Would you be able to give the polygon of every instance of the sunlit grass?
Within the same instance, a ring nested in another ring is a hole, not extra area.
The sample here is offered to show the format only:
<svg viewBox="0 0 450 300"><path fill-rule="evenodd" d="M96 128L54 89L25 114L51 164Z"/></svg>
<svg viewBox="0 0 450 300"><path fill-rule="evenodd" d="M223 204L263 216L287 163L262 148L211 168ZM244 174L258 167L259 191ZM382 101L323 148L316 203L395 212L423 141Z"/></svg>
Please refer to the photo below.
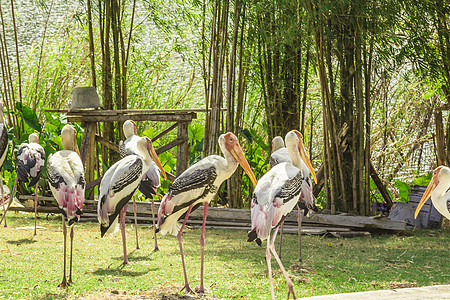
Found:
<svg viewBox="0 0 450 300"><path fill-rule="evenodd" d="M74 284L66 289L56 288L62 278L62 261L63 239L60 219L52 216L53 220L47 220L46 215L41 214L37 224L48 229L38 231L38 235L32 239L34 221L31 214L11 213L8 218L8 228L0 227L0 298L75 298L87 296L93 298L120 295L145 295L151 297L182 294L183 278L177 240L171 236L159 236L159 244L161 251L153 253L152 229L147 226L139 226L141 250L135 250L134 228L127 224L127 234L130 265L122 266L122 250L120 234L100 238L99 225L88 223L76 224L74 248ZM285 235L282 260L292 279L297 297L398 287L419 286L450 283L448 244L450 232L446 230L415 232L405 236L381 236L369 238L334 239L315 236L303 236L303 265L297 266L297 235ZM270 297L270 289L265 260L265 243L261 249L255 243L246 243L246 233L242 231L206 230L205 268L205 285L211 291L207 296L225 299L266 299ZM199 229L186 230L183 237L188 276L192 288L200 282L200 262ZM273 258L275 292L277 299L286 297L287 291L284 278ZM28 225L31 229L16 229Z"/></svg>

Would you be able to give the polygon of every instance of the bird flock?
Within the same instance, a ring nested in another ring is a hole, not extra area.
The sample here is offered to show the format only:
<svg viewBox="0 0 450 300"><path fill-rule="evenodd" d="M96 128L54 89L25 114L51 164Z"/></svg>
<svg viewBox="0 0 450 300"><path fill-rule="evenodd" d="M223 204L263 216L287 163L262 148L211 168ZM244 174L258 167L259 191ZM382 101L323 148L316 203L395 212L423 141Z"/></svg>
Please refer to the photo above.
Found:
<svg viewBox="0 0 450 300"><path fill-rule="evenodd" d="M293 285L281 261L281 237L279 253L276 252L274 242L278 232L286 216L297 206L298 210L299 238L299 260L302 261L300 232L302 214L301 209L305 209L305 214L317 210L312 189L312 179L317 183L315 171L304 147L302 134L295 129L286 134L285 138L275 137L272 142L272 154L270 158L269 171L257 181L246 159L236 136L230 132L220 135L218 143L224 157L216 155L207 156L190 167L175 179L162 199L157 215L157 221L153 220L155 245L154 250L159 250L156 237L157 232L174 235L178 240L183 270L184 282L183 290L190 293L204 293L204 267L205 227L209 204L216 195L222 183L232 175L240 165L249 177L255 188L251 203L251 229L248 233L248 242L256 242L260 247L266 239L266 258L272 299L275 299L272 276L271 256L273 255L285 277L288 288L288 297L295 297ZM152 215L154 207L153 198L161 182L161 176L166 180L166 174L149 137L138 137L136 123L128 119L123 125L123 130L126 140L119 143L120 159L107 170L100 182L97 212L101 236L121 230L123 246L123 264L128 264L125 231L125 217L128 203L132 198L136 221L136 210L135 195L138 188L147 199L152 199ZM61 142L64 149L49 156L46 165L49 186L61 212L64 241L64 256L63 277L59 287L66 287L72 284L72 256L74 233L74 224L80 220L85 199L85 187L84 168L76 140L76 130L72 125L66 124L61 131ZM45 151L39 144L39 135L35 133L29 135L28 143L24 143L19 146L16 157L16 178L12 194L6 196L3 186L2 172L0 170L0 201L4 211L0 224L5 220L6 228L6 213L12 201L18 182L27 183L29 187L35 186L35 236L36 229L37 195L39 180L45 165ZM204 208L200 244L201 249L200 286L192 290L189 284L183 252L182 234L190 214L202 204ZM430 195L434 205L441 214L450 219L450 171L448 167L440 166L433 172L433 177L416 210L415 218ZM3 118L3 103L0 102L0 167L5 160L8 146L8 134ZM70 229L70 247L69 274L67 280L67 246L67 233L66 218ZM136 244L139 249L138 237L136 229Z"/></svg>

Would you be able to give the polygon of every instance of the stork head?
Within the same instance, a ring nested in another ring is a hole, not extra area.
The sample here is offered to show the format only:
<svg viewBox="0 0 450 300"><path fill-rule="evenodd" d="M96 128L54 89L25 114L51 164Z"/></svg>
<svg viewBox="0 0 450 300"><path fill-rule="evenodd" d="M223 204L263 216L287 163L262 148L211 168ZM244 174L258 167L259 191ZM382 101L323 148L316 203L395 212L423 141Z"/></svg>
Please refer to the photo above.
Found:
<svg viewBox="0 0 450 300"><path fill-rule="evenodd" d="M78 146L76 140L76 131L75 129L72 125L68 124L63 127L63 128L61 132L61 141L64 149L74 151L81 157Z"/></svg>
<svg viewBox="0 0 450 300"><path fill-rule="evenodd" d="M29 135L29 143L39 143L39 135L37 133L33 133Z"/></svg>
<svg viewBox="0 0 450 300"><path fill-rule="evenodd" d="M312 175L313 178L315 183L317 183L317 179L314 168L313 167L308 155L307 155L305 147L303 141L303 137L301 133L296 130L292 130L286 134L285 140L286 146L290 154L294 153L298 150L299 155L305 164ZM301 169L300 161L298 165L295 166ZM291 155L291 158L293 162L293 164L295 160Z"/></svg>
<svg viewBox="0 0 450 300"><path fill-rule="evenodd" d="M272 143L272 153L279 149L284 147L285 145L283 138L281 136L277 136L273 138Z"/></svg>
<svg viewBox="0 0 450 300"><path fill-rule="evenodd" d="M257 182L257 181L246 159L240 146L237 137L231 132L227 132L229 133L223 134L219 138L219 144L223 152L227 151L233 156L235 160L239 163L250 178L255 187Z"/></svg>
<svg viewBox="0 0 450 300"><path fill-rule="evenodd" d="M450 184L450 168L449 168L445 166L439 166L433 171L433 175L431 180L418 205L415 212L414 217L417 218L417 216L423 206L433 191L440 182L446 182Z"/></svg>
<svg viewBox="0 0 450 300"><path fill-rule="evenodd" d="M146 147L149 154L152 159L157 165L158 167L161 171L163 175L164 179L167 179L167 176L162 164L159 159L155 149L154 150L153 144L150 138L146 137L144 137L146 143Z"/></svg>
<svg viewBox="0 0 450 300"><path fill-rule="evenodd" d="M137 127L135 122L131 120L126 120L123 124L123 132L126 139L129 137L133 135L137 135Z"/></svg>

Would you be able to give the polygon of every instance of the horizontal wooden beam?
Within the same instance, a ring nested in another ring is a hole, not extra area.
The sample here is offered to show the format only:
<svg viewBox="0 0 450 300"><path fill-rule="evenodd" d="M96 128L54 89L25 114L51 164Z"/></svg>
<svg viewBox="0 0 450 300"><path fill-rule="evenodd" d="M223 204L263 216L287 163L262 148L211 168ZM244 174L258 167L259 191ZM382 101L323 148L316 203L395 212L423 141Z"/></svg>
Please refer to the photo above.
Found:
<svg viewBox="0 0 450 300"><path fill-rule="evenodd" d="M116 115L120 114L139 113L191 113L191 112L195 113L199 113L206 112L206 109L197 108L195 109L129 109L123 110L125 109L119 110L74 110L70 111L66 109L51 109L45 110L45 112L56 113L66 113L70 115ZM221 109L221 111L227 111L226 107ZM208 111L212 111L209 108Z"/></svg>
<svg viewBox="0 0 450 300"><path fill-rule="evenodd" d="M128 120L139 121L153 121L166 122L187 121L191 121L197 117L196 113L190 112L192 113L188 113L168 114L170 113L162 114L135 114L105 115L81 115L77 116L73 115L68 115L66 119L70 122L115 122L115 121L119 122Z"/></svg>

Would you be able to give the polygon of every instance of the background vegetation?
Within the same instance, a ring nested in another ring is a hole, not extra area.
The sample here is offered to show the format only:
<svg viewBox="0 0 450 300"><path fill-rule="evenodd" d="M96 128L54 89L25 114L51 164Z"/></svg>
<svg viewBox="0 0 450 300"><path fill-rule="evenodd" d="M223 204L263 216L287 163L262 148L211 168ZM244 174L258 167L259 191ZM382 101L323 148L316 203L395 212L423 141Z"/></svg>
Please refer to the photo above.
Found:
<svg viewBox="0 0 450 300"><path fill-rule="evenodd" d="M387 185L393 199L406 200L409 189L404 185L429 172L438 164L448 164L449 135L448 108L450 73L449 3L440 0L428 1L401 0L383 1L356 0L334 1L285 0L271 1L245 0L190 1L116 0L105 1L81 0L72 2L31 0L13 1L1 0L0 61L2 76L0 95L5 103L6 118L10 131L12 149L16 148L34 129L41 132L41 142L49 154L60 147L59 132L65 121L63 115L45 113L45 108L68 108L72 91L75 86L95 85L105 108L207 108L190 126L191 164L205 155L218 152L216 139L221 132L232 131L237 134L258 179L266 170L271 139L294 128L301 130L315 166L323 172L324 189L319 198L323 206L332 212L345 211L368 215L371 203L382 199L369 176L370 163ZM234 207L248 207L253 187L240 169L219 192L218 204ZM121 139L120 123L99 127L99 133L116 143ZM139 123L139 132L152 137L169 124ZM97 177L118 158L103 148ZM159 157L168 171L175 172L175 152L168 152ZM11 151L4 167L10 186L14 177ZM162 193L169 183L162 185Z"/></svg>

